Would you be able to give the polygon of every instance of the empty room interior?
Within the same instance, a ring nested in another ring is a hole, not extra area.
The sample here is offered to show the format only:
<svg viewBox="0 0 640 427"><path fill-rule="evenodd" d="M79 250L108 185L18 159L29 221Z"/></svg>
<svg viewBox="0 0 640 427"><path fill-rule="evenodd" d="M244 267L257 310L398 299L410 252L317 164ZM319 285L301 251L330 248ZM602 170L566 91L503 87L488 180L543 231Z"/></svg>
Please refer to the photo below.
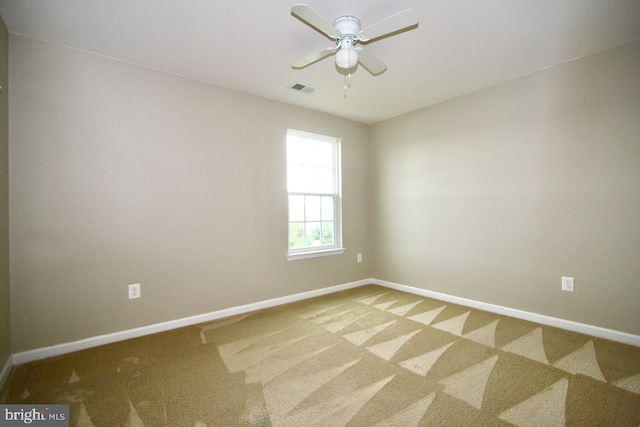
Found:
<svg viewBox="0 0 640 427"><path fill-rule="evenodd" d="M640 0L326 1L294 2L198 1L1 0L0 45L0 404L69 404L68 420L72 426L358 425L640 425Z"/></svg>

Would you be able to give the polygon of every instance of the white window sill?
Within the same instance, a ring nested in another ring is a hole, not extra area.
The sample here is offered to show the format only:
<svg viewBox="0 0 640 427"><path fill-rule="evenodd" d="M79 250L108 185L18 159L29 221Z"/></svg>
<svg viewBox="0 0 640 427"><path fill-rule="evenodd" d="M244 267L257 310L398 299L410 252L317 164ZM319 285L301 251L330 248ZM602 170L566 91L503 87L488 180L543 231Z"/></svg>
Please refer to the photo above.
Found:
<svg viewBox="0 0 640 427"><path fill-rule="evenodd" d="M303 252L291 254L287 255L287 261L312 258L324 256L336 255L344 253L345 248L338 248L336 249L320 250L307 252Z"/></svg>

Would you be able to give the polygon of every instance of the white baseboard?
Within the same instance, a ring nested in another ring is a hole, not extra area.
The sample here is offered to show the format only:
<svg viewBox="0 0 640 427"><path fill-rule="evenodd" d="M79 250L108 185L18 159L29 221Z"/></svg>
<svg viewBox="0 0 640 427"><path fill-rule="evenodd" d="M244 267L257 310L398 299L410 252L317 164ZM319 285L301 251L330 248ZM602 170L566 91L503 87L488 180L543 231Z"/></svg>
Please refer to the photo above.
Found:
<svg viewBox="0 0 640 427"><path fill-rule="evenodd" d="M9 359L0 373L0 386L6 377L12 366L115 342L184 327L263 309L333 293L369 284L373 284L426 297L538 323L640 347L640 336L567 320L478 301L377 279L371 278L348 283L300 293L188 317L108 334L93 337L81 340L13 354Z"/></svg>
<svg viewBox="0 0 640 427"><path fill-rule="evenodd" d="M613 341L640 347L640 336L623 332L563 319L496 305L437 292L430 291L423 289L372 278L367 282L385 287L426 297L508 316L541 324L597 337Z"/></svg>
<svg viewBox="0 0 640 427"><path fill-rule="evenodd" d="M371 283L369 279L358 281L272 299L188 317L127 330L93 337L81 340L38 349L30 350L13 354L12 360L15 365L73 352L115 342L184 327L263 309L324 295L365 285Z"/></svg>
<svg viewBox="0 0 640 427"><path fill-rule="evenodd" d="M10 354L5 364L0 372L0 390L2 389L8 377L10 372L13 365L13 361L11 356Z"/></svg>

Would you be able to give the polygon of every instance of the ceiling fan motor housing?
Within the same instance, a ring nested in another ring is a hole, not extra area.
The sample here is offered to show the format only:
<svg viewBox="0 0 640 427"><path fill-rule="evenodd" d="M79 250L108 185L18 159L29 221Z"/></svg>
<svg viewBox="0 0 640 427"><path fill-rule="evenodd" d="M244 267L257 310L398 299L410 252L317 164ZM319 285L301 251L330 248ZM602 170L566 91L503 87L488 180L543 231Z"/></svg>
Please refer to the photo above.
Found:
<svg viewBox="0 0 640 427"><path fill-rule="evenodd" d="M345 16L341 16L334 20L333 25L340 33L342 38L346 36L351 36L355 40L357 36L361 29L361 23L359 19L355 17L347 15Z"/></svg>

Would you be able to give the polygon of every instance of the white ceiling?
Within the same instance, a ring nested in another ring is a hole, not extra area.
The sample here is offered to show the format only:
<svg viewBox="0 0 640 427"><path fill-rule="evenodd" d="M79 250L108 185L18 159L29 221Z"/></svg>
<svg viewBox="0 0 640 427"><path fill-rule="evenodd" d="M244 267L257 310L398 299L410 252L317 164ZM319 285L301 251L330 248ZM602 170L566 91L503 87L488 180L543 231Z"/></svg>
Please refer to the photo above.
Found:
<svg viewBox="0 0 640 427"><path fill-rule="evenodd" d="M351 78L351 86L345 98L344 77L337 70L331 57L300 70L290 68L294 60L331 45L331 41L290 14L290 8L297 0L0 0L0 12L10 31L124 60L237 90L367 123L373 123L541 69L640 38L640 0L306 0L308 4L328 21L345 14L358 16L365 27L409 7L416 10L420 20L418 28L370 43L366 48L388 65L387 71L375 78L360 66ZM299 82L317 90L312 94L296 92L287 87Z"/></svg>

